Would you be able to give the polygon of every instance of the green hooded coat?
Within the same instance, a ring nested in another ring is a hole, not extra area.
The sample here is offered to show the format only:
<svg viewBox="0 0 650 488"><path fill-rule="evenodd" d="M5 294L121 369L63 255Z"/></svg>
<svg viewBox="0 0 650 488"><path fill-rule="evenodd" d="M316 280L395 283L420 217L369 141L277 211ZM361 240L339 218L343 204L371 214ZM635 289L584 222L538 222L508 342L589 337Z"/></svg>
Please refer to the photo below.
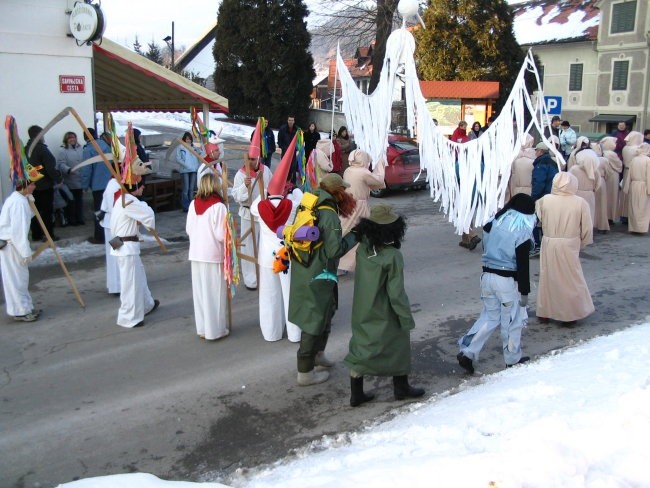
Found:
<svg viewBox="0 0 650 488"><path fill-rule="evenodd" d="M313 279L325 271L336 277L339 258L356 244L355 235L349 234L343 239L340 219L336 211L329 209L319 209L317 224L319 229L322 245L314 250L314 255L310 265L306 267L292 259L291 274L288 318L305 332L315 336L321 335L334 313L335 309L335 282L329 279ZM326 205L335 209L338 208L332 196L323 189L318 188L312 192L319 197L315 207Z"/></svg>
<svg viewBox="0 0 650 488"><path fill-rule="evenodd" d="M409 375L411 367L410 344L410 331L415 325L410 309L409 301L404 288L403 259L401 252L392 246L383 247L376 250L364 240L360 244L356 252L355 284L352 311L352 337L349 344L349 352L343 362L354 372L364 375L387 376Z"/></svg>

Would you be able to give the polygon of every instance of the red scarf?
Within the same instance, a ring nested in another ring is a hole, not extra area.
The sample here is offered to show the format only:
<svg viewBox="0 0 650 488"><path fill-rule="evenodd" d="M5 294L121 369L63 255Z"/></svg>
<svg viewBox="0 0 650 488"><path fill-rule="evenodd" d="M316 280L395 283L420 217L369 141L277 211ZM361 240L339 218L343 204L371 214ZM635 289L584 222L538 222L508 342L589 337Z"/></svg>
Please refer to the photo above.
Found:
<svg viewBox="0 0 650 488"><path fill-rule="evenodd" d="M206 211L212 206L218 203L222 203L224 201L217 195L213 194L204 199L202 198L195 198L194 202L196 214L201 215Z"/></svg>
<svg viewBox="0 0 650 488"><path fill-rule="evenodd" d="M258 206L258 210L261 220L267 225L271 231L275 233L280 225L285 225L291 213L292 207L292 203L288 198L283 198L276 207L272 204L270 199L267 198L259 202Z"/></svg>

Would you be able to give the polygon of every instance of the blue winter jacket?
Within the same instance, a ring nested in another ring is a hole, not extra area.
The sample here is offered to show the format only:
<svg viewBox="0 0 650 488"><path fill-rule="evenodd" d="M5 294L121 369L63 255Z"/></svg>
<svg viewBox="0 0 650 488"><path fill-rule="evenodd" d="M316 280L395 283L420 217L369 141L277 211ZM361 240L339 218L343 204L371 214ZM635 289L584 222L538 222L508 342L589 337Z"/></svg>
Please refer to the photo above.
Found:
<svg viewBox="0 0 650 488"><path fill-rule="evenodd" d="M536 201L546 195L551 193L553 178L559 171L556 163L547 152L535 159L533 163L532 182L532 189L531 196L534 201Z"/></svg>
<svg viewBox="0 0 650 488"><path fill-rule="evenodd" d="M112 176L110 171L103 162L99 162L83 167L81 170L82 188L85 189L89 188L93 191L104 191ZM83 160L99 155L91 143L87 143L83 149ZM96 139L97 143L104 154L111 154L112 151L109 145L102 139Z"/></svg>

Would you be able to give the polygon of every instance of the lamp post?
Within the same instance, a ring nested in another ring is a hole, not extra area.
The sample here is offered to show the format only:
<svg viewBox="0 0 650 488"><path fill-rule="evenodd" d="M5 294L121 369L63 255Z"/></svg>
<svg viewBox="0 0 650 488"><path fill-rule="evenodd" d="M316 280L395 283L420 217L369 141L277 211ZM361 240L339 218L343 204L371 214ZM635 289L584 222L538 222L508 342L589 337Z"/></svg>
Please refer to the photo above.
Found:
<svg viewBox="0 0 650 488"><path fill-rule="evenodd" d="M162 40L166 43L170 50L171 54L171 70L175 72L175 62L174 58L175 58L174 35L174 23L172 20L172 25L171 36L167 36Z"/></svg>

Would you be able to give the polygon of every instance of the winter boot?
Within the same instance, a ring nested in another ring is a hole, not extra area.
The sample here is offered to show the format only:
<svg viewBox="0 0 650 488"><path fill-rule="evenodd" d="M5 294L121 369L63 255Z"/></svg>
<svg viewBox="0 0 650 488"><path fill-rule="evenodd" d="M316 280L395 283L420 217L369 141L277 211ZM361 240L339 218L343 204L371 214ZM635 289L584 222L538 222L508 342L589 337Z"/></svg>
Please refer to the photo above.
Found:
<svg viewBox="0 0 650 488"><path fill-rule="evenodd" d="M324 351L318 351L315 357L315 365L318 366L325 368L330 368L334 366L334 362L331 361L325 356Z"/></svg>
<svg viewBox="0 0 650 488"><path fill-rule="evenodd" d="M457 355L457 359L459 363L459 364L467 373L472 374L474 373L474 369L472 360L461 352Z"/></svg>
<svg viewBox="0 0 650 488"><path fill-rule="evenodd" d="M305 373L301 372L297 372L297 382L299 386L308 386L317 384L325 382L329 379L329 371L315 371L313 370Z"/></svg>
<svg viewBox="0 0 650 488"><path fill-rule="evenodd" d="M415 398L423 396L425 392L423 388L416 388L409 385L407 375L400 376L393 376L394 392L394 396L396 400L402 400L408 398Z"/></svg>
<svg viewBox="0 0 650 488"><path fill-rule="evenodd" d="M351 389L351 393L350 402L351 407L356 407L366 402L370 401L374 398L374 394L368 393L364 393L363 388L363 375L357 378L353 377L350 378Z"/></svg>

